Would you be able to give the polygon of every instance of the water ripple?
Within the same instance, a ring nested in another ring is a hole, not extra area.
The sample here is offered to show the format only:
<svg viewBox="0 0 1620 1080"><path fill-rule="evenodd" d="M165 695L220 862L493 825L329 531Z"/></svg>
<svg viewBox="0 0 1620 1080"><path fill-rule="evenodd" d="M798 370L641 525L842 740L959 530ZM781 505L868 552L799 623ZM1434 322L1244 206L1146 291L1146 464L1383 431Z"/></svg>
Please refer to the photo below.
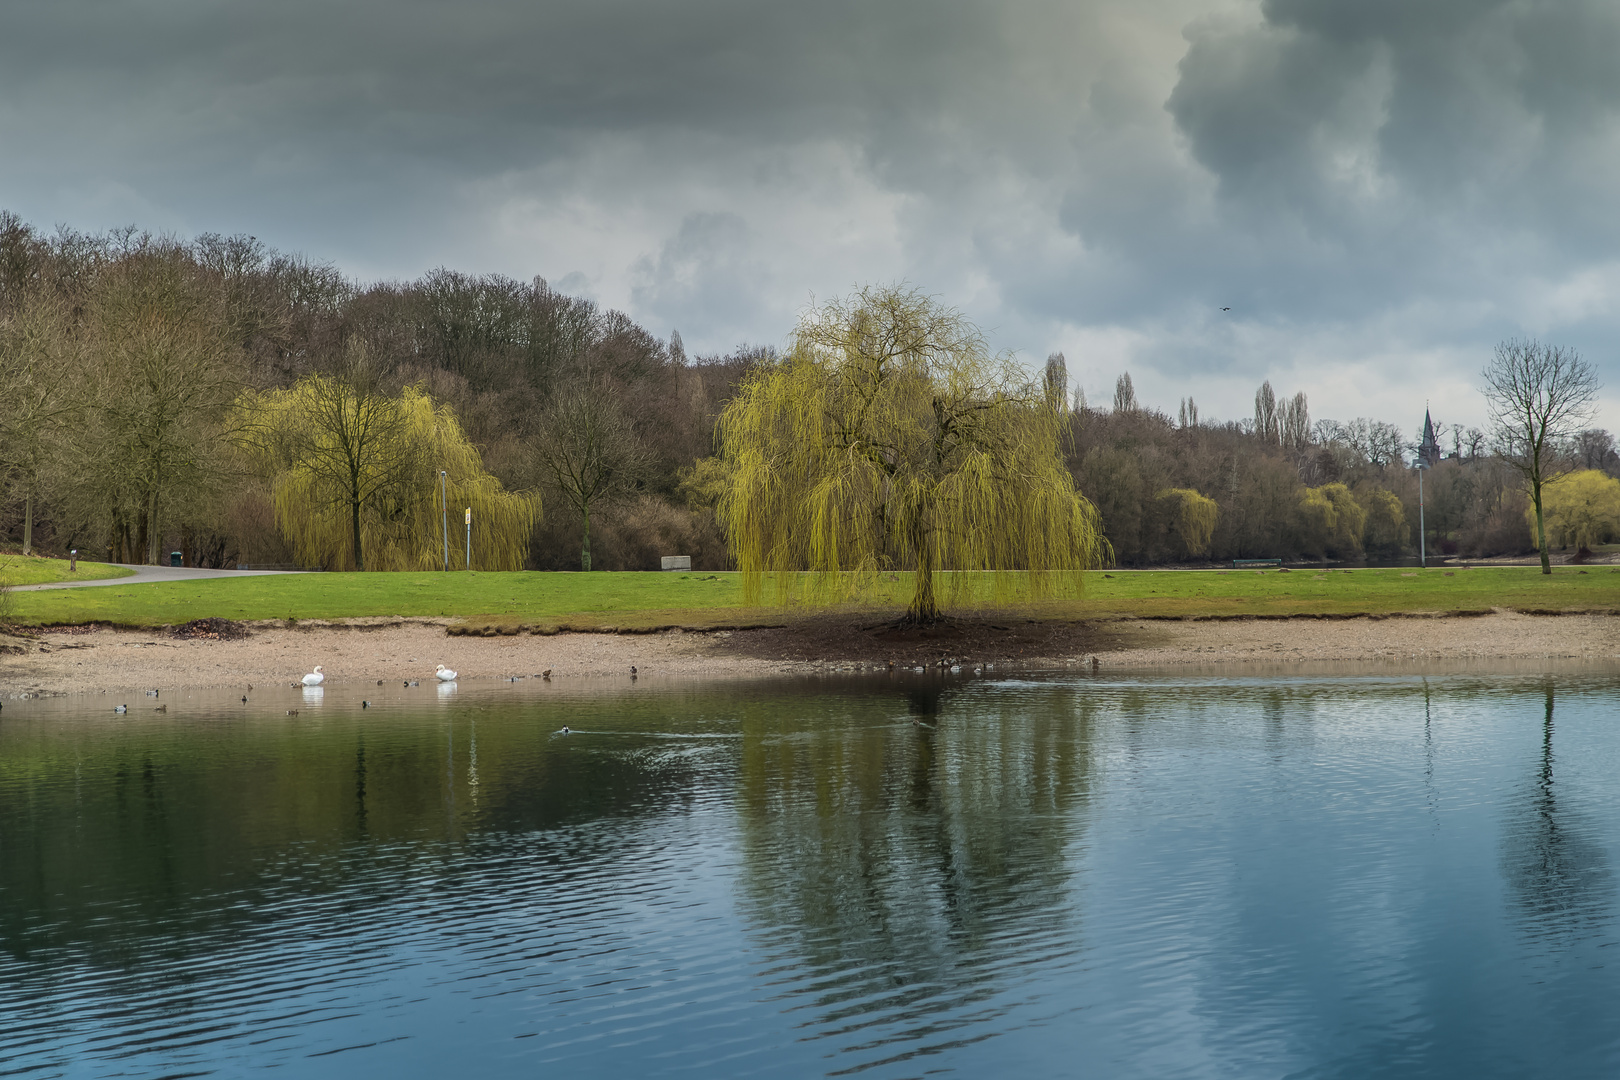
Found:
<svg viewBox="0 0 1620 1080"><path fill-rule="evenodd" d="M945 684L937 694L855 687L651 692L625 697L548 699L535 688L360 711L337 689L324 696L318 725L177 699L169 719L115 727L48 703L8 709L0 745L0 1072L17 1076L230 1075L283 1066L305 1076L579 1073L642 1076L1088 1074L1108 1077L1613 1075L1620 1029L1605 1007L1619 988L1606 951L1618 940L1613 848L1620 833L1619 750L1611 682L1465 678L1068 680ZM587 737L551 737L564 722Z"/></svg>

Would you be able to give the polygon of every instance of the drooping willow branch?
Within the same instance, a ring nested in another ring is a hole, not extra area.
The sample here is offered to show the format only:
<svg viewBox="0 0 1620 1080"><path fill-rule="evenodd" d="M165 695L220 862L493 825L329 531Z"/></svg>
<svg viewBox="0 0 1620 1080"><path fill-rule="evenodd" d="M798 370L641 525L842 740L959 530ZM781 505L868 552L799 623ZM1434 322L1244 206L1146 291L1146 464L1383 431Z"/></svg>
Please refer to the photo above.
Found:
<svg viewBox="0 0 1620 1080"><path fill-rule="evenodd" d="M873 287L806 313L796 332L792 350L782 362L754 374L719 419L719 438L729 482L720 509L750 600L757 602L771 577L779 601L787 599L793 572L812 571L824 597L834 593L842 571L915 570L909 618L927 623L940 615L935 573L946 570L1023 572L995 575L994 602L1077 592L1081 573L1109 557L1095 509L1076 489L1058 451L1062 418L1010 357L990 353L976 327L913 289Z"/></svg>

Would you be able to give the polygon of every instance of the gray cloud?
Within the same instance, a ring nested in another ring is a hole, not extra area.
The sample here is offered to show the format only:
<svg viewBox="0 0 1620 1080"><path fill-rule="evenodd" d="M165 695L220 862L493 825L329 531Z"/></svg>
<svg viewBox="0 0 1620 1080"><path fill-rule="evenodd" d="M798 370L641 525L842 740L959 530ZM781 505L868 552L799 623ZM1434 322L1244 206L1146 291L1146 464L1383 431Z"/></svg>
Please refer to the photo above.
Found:
<svg viewBox="0 0 1620 1080"><path fill-rule="evenodd" d="M412 276L439 264L561 281L629 310L659 333L678 326L693 352L782 339L806 300L869 281L909 279L970 312L1002 343L1037 359L1062 347L1079 379L1097 393L1128 365L1146 399L1167 405L1189 390L1217 412L1240 413L1261 377L1311 391L1319 413L1408 412L1415 392L1459 401L1453 416L1473 414L1472 376L1495 338L1524 331L1567 341L1615 371L1618 215L1608 188L1620 162L1620 15L1610 3L1359 0L1136 0L770 4L739 0L425 3L65 3L8 10L0 48L0 203L34 220L100 228L132 221L177 232L245 231L369 276Z"/></svg>

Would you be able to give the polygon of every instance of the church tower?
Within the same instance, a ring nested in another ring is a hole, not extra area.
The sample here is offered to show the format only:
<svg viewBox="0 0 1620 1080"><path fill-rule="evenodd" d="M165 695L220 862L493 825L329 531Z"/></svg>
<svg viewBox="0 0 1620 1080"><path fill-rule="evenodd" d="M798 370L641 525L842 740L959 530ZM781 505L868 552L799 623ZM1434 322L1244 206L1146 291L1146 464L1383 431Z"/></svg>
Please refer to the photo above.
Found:
<svg viewBox="0 0 1620 1080"><path fill-rule="evenodd" d="M1416 464L1420 468L1432 467L1440 461L1441 452L1429 411L1426 408L1421 440L1418 449L1418 460Z"/></svg>

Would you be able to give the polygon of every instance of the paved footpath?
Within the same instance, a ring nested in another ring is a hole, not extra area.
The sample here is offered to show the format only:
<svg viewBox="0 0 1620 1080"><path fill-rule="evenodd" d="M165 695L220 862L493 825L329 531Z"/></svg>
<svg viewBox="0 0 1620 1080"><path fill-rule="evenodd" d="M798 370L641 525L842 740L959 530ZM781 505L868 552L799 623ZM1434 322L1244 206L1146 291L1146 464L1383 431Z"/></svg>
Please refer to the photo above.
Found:
<svg viewBox="0 0 1620 1080"><path fill-rule="evenodd" d="M113 564L135 572L131 576L19 586L12 588L13 592L153 583L214 578L226 578L303 573L307 571L252 570L236 570L121 564Z"/></svg>

